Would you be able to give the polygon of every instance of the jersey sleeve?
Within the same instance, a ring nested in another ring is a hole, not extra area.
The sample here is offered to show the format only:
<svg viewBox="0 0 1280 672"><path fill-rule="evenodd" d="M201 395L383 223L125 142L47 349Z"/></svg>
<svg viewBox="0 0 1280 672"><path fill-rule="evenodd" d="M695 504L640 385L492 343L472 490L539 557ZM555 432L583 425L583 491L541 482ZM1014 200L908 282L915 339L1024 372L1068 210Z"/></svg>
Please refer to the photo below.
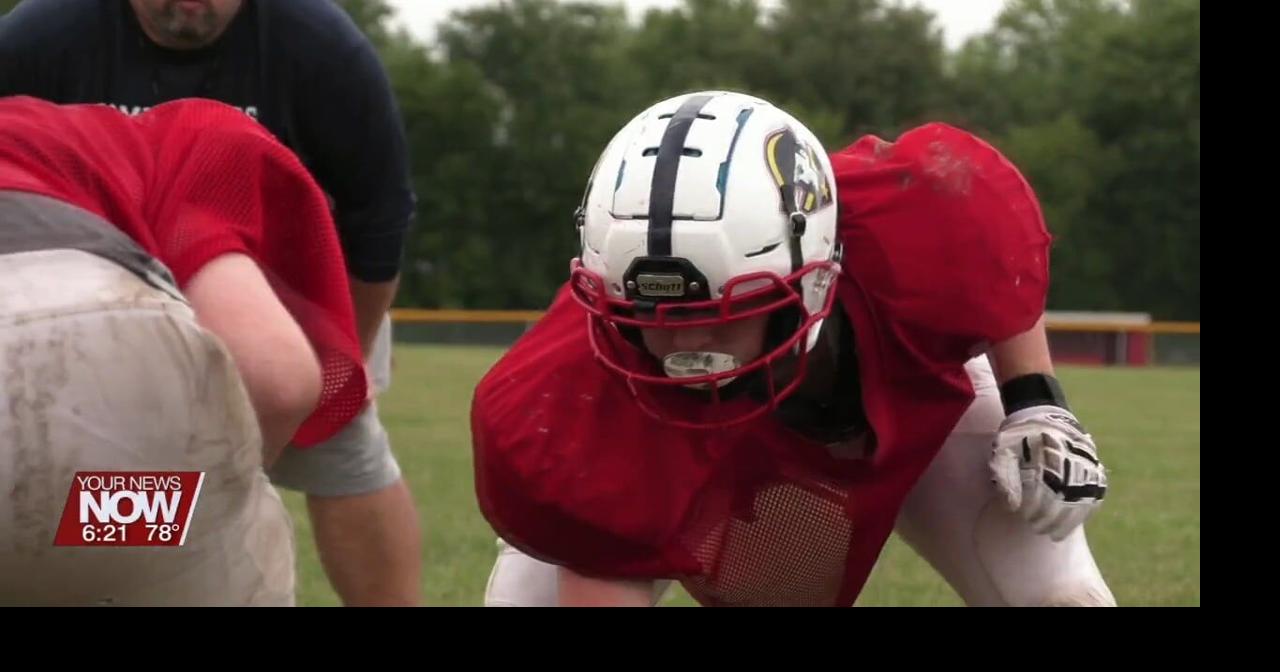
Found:
<svg viewBox="0 0 1280 672"><path fill-rule="evenodd" d="M942 124L930 124L906 132L895 143L868 136L832 156L841 206L840 233L845 246L844 268L881 317L907 332L929 335L948 356L966 358L984 345L998 342L1030 329L1043 313L1048 289L1050 238L1035 193L1018 169L995 148L966 131Z"/></svg>
<svg viewBox="0 0 1280 672"><path fill-rule="evenodd" d="M297 445L308 446L332 436L364 408L367 383L359 343L355 336L354 317L342 254L325 196L296 157L259 125L234 108L210 101L182 101L160 105L136 119L155 151L155 178L151 184L146 215L156 236L160 258L170 265L181 286L202 266L217 255L233 252L244 253L257 261L279 298L307 335L322 365L323 386L318 406L293 439Z"/></svg>

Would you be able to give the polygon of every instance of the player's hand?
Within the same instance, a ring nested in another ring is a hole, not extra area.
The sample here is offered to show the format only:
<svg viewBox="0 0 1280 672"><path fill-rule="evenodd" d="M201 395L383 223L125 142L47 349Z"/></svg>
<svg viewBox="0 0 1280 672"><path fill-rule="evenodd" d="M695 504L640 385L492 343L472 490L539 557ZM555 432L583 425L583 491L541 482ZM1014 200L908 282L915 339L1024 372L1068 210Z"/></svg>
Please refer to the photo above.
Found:
<svg viewBox="0 0 1280 672"><path fill-rule="evenodd" d="M1012 413L1002 424L996 438L990 464L994 482L1010 509L1025 518L1037 532L1059 541L1084 522L1100 507L1107 490L1107 476L1092 438L1069 411L1055 406L1037 406Z"/></svg>

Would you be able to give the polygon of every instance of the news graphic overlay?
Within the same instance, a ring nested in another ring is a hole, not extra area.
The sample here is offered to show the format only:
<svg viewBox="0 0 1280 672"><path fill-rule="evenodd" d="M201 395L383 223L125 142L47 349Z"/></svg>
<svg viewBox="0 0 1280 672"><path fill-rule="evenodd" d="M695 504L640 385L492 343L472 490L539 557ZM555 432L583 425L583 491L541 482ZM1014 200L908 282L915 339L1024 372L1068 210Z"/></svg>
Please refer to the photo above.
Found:
<svg viewBox="0 0 1280 672"><path fill-rule="evenodd" d="M204 472L151 471L147 472L77 472L74 477L54 542L56 546L183 546L204 480Z"/></svg>

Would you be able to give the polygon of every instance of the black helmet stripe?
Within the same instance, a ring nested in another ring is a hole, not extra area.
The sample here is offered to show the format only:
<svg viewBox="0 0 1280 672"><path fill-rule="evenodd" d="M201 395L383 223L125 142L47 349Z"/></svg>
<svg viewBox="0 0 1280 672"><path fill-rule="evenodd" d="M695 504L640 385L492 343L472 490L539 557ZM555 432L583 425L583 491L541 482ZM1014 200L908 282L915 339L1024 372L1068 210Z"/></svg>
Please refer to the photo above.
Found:
<svg viewBox="0 0 1280 672"><path fill-rule="evenodd" d="M802 209L797 206L795 177L798 141L792 130L788 128L781 135L775 153L778 169L782 177L780 192L783 213L788 219L788 227L794 227L793 215ZM793 272L800 269L804 264L801 242L802 230L798 232L793 229L788 233Z"/></svg>
<svg viewBox="0 0 1280 672"><path fill-rule="evenodd" d="M674 203L674 195L679 163L683 155L686 138L694 120L698 118L699 112L714 96L709 94L689 97L672 116L664 132L656 159L650 194L647 243L649 256L672 256L672 227Z"/></svg>

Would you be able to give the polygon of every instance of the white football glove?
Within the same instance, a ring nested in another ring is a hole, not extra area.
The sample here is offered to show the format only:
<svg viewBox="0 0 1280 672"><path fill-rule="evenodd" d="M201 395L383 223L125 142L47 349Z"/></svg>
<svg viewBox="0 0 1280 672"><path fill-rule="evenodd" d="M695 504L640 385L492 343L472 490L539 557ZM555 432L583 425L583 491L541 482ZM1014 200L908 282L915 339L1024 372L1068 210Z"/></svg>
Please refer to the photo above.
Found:
<svg viewBox="0 0 1280 672"><path fill-rule="evenodd" d="M1060 541L1085 521L1100 507L1107 490L1106 472L1097 455L1097 450L1092 438L1069 411L1055 406L1036 406L1015 412L1007 417L997 433L990 465L997 490L1003 495L1009 508L1024 517L1036 532Z"/></svg>

